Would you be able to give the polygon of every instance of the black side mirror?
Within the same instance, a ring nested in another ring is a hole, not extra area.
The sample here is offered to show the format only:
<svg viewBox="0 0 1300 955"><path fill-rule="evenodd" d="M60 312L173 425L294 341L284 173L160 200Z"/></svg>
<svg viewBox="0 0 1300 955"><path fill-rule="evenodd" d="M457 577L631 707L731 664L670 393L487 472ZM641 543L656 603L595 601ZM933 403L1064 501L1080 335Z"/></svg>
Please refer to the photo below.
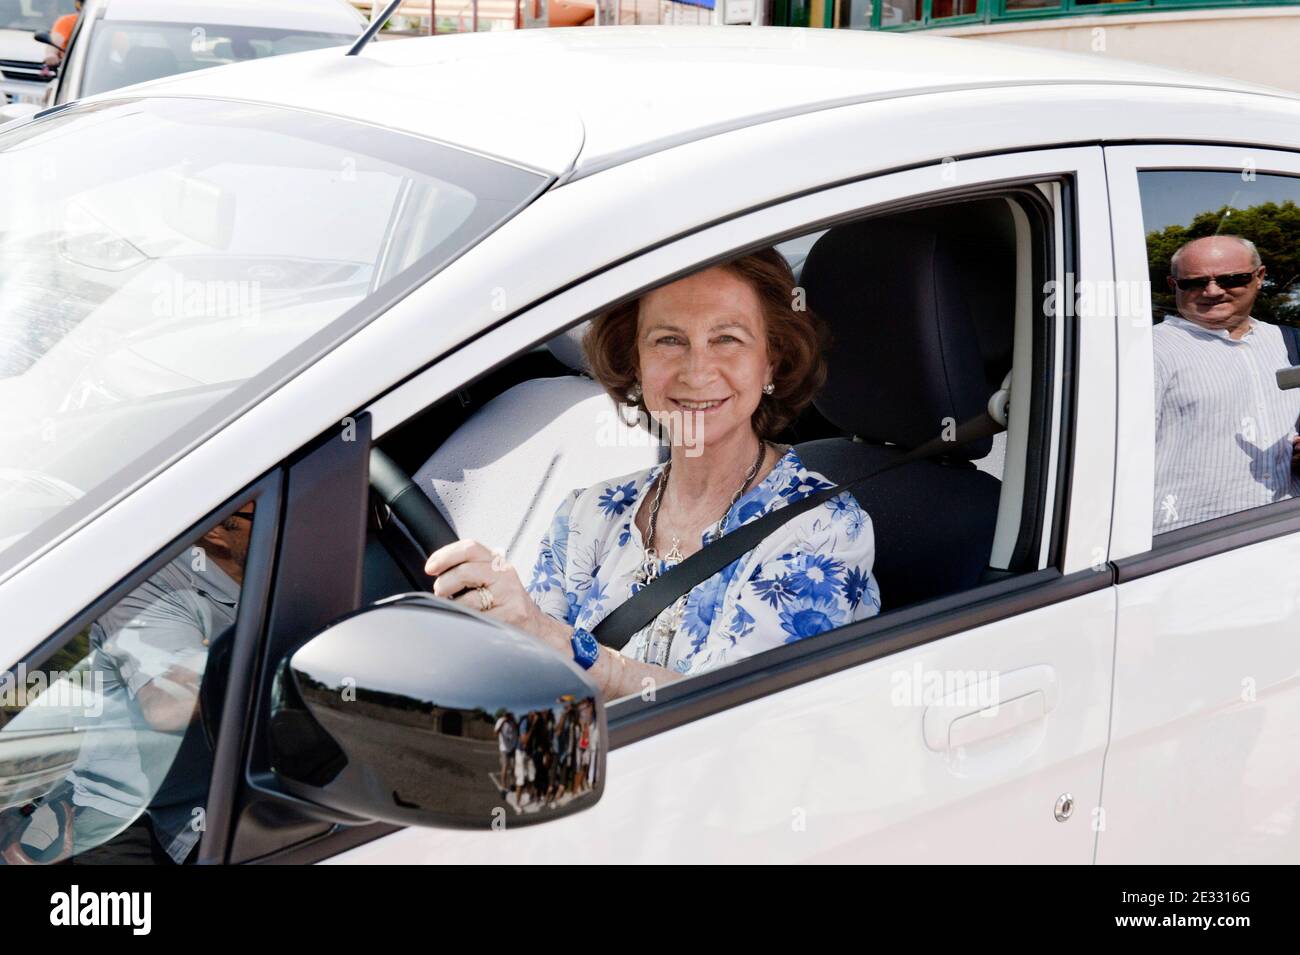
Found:
<svg viewBox="0 0 1300 955"><path fill-rule="evenodd" d="M53 40L48 32L44 31L40 31L33 34L33 39L38 42L54 47L62 52L65 48Z"/></svg>
<svg viewBox="0 0 1300 955"><path fill-rule="evenodd" d="M270 723L271 765L284 791L330 809L392 824L485 829L526 825L570 814L594 804L603 792L607 734L604 707L586 673L530 636L428 594L411 594L386 599L336 621L283 661L276 674Z"/></svg>

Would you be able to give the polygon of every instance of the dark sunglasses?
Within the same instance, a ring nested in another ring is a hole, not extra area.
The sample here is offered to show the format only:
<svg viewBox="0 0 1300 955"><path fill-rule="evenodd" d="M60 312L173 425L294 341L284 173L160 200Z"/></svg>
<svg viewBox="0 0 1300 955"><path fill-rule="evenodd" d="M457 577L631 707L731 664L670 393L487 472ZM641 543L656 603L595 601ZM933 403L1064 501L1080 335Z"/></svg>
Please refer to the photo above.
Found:
<svg viewBox="0 0 1300 955"><path fill-rule="evenodd" d="M1256 273L1252 271L1232 273L1219 275L1190 278L1175 278L1175 283L1181 291L1204 290L1212 279L1221 289L1232 289L1244 287L1249 284Z"/></svg>

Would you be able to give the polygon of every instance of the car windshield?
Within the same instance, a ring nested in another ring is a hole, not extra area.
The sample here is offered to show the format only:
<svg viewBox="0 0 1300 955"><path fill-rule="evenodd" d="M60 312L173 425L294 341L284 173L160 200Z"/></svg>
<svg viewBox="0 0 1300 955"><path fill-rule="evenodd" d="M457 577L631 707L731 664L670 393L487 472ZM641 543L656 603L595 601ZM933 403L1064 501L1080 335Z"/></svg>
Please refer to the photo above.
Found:
<svg viewBox="0 0 1300 955"><path fill-rule="evenodd" d="M356 33L308 32L297 30L258 28L233 25L103 21L93 30L79 96L84 97L134 84L190 71L242 61L347 44L355 41Z"/></svg>
<svg viewBox="0 0 1300 955"><path fill-rule="evenodd" d="M0 29L13 29L34 32L48 30L59 16L75 12L75 0L0 0Z"/></svg>
<svg viewBox="0 0 1300 955"><path fill-rule="evenodd" d="M0 133L0 177L6 196L0 207L0 576L291 377L522 207L547 180L536 173L413 136L296 110L201 99L149 98L74 106Z"/></svg>

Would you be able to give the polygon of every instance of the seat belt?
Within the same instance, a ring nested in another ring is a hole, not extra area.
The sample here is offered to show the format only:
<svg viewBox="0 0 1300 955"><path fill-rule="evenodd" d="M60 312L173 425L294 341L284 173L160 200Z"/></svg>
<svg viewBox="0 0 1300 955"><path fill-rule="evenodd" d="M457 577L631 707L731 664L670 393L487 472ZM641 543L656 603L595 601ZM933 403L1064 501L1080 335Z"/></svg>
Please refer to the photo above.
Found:
<svg viewBox="0 0 1300 955"><path fill-rule="evenodd" d="M782 525L810 509L883 473L910 463L938 456L950 448L988 437L1005 430L1005 426L985 412L956 426L952 438L936 437L882 466L848 482L818 491L739 527L697 551L650 582L613 610L590 631L598 642L615 650L621 650L631 637L677 599L753 549Z"/></svg>

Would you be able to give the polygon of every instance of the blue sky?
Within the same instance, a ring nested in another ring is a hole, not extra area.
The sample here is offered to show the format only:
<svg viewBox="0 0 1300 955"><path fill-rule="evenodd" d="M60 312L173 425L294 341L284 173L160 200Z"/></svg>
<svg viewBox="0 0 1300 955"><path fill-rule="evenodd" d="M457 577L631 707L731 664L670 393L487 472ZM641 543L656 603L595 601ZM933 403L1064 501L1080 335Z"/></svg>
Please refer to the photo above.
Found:
<svg viewBox="0 0 1300 955"><path fill-rule="evenodd" d="M1159 231L1173 224L1187 226L1198 212L1215 209L1226 204L1242 209L1270 201L1282 202L1288 199L1300 203L1300 178L1258 174L1253 181L1244 181L1239 172L1173 171L1140 172L1139 183L1145 232Z"/></svg>

